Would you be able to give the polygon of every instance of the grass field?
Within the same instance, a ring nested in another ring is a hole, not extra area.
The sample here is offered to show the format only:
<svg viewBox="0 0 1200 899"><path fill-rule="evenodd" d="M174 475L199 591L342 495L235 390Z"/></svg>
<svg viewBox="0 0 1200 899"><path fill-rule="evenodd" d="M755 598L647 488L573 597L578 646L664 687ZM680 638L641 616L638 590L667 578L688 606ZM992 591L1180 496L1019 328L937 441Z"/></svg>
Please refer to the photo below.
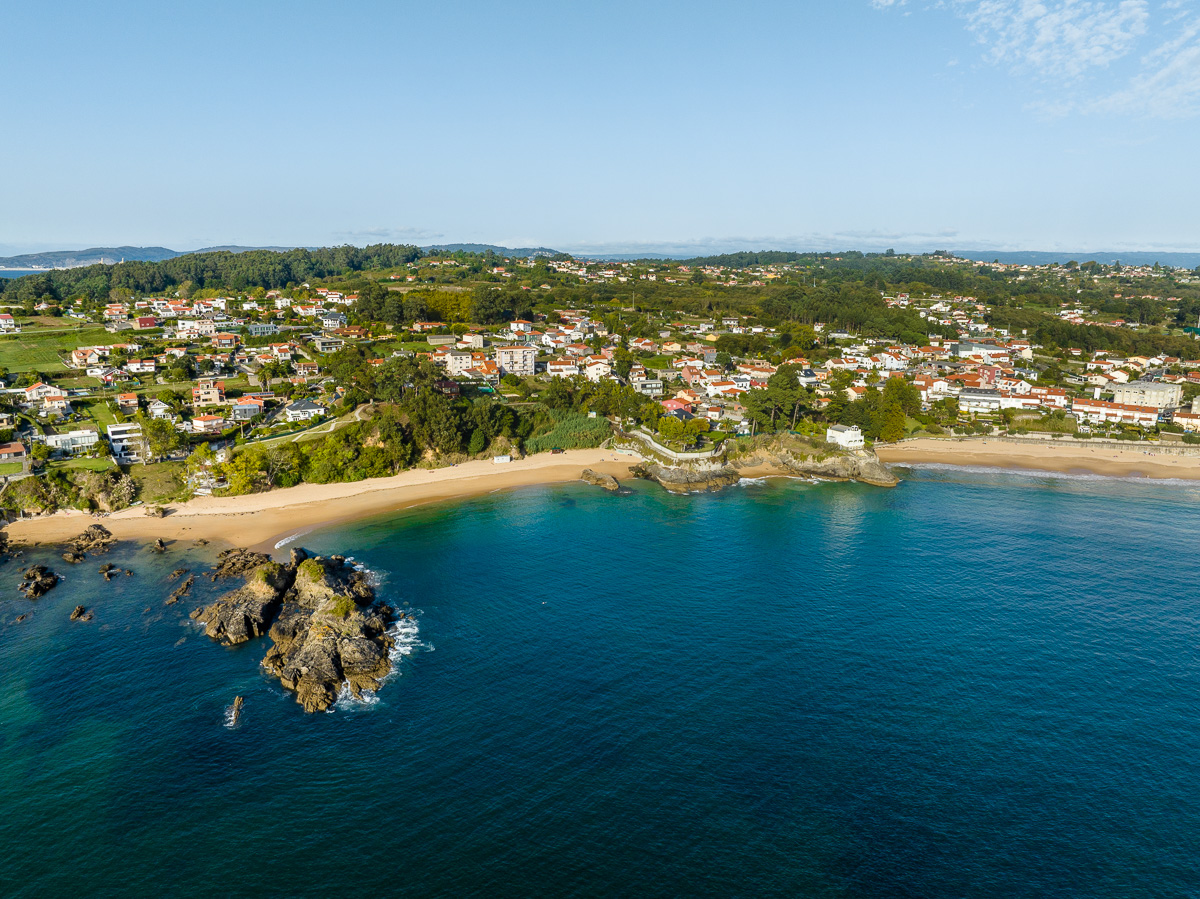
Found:
<svg viewBox="0 0 1200 899"><path fill-rule="evenodd" d="M68 370L59 357L60 352L69 351L81 346L111 343L111 336L99 325L89 325L73 331L39 334L34 330L17 335L0 338L0 367L8 368L12 372L22 372L34 369L41 371L54 372Z"/></svg>
<svg viewBox="0 0 1200 899"><path fill-rule="evenodd" d="M47 467L53 469L65 469L99 471L105 471L115 467L115 463L109 458L80 457L47 463Z"/></svg>
<svg viewBox="0 0 1200 899"><path fill-rule="evenodd" d="M139 487L138 498L148 503L165 503L181 498L185 490L186 466L184 462L163 462L147 465L135 464L130 466L129 473Z"/></svg>
<svg viewBox="0 0 1200 899"><path fill-rule="evenodd" d="M21 473L23 469L23 463L19 462L11 462L7 463L0 463L0 476L8 476Z"/></svg>
<svg viewBox="0 0 1200 899"><path fill-rule="evenodd" d="M114 411L107 401L102 399L98 399L86 404L80 403L78 407L80 412L89 416L100 426L102 431L106 431L108 425L117 423Z"/></svg>

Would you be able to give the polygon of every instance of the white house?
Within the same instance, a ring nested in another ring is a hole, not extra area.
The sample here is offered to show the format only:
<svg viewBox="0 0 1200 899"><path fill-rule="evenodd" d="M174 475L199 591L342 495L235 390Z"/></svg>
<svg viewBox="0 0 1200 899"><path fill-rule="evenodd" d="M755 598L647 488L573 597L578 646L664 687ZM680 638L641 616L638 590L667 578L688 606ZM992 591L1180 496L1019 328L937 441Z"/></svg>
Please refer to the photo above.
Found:
<svg viewBox="0 0 1200 899"><path fill-rule="evenodd" d="M849 449L859 449L864 447L864 440L861 430L856 426L849 426L837 424L828 428L826 438L827 442Z"/></svg>
<svg viewBox="0 0 1200 899"><path fill-rule="evenodd" d="M325 408L319 404L309 400L301 400L284 407L284 413L289 422L305 421L325 414Z"/></svg>
<svg viewBox="0 0 1200 899"><path fill-rule="evenodd" d="M118 463L123 464L141 460L143 447L143 432L140 424L134 423L110 424L107 429L107 434L113 457Z"/></svg>

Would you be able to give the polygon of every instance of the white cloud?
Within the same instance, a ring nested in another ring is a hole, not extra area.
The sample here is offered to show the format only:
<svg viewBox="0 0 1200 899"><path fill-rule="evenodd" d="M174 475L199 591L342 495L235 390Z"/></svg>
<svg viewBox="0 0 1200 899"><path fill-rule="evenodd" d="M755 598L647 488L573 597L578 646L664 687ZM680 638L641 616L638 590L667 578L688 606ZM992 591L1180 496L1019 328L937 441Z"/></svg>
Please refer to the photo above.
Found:
<svg viewBox="0 0 1200 899"><path fill-rule="evenodd" d="M1045 77L1075 79L1092 69L1106 67L1133 51L1137 42L1147 31L1150 12L1147 0L1122 0L1116 3L1099 0L1061 0L1054 2L1039 0L957 0L956 7L977 39L988 47L988 56L992 61L1029 69Z"/></svg>
<svg viewBox="0 0 1200 899"><path fill-rule="evenodd" d="M926 10L935 14L954 13L985 49L983 58L1039 85L1035 95L1026 107L1047 119L1082 113L1184 118L1200 114L1200 0L953 0L933 0ZM907 0L869 0L876 9L886 10Z"/></svg>
<svg viewBox="0 0 1200 899"><path fill-rule="evenodd" d="M1179 30L1178 34L1162 43L1142 59L1142 71L1135 75L1125 88L1094 102L1090 107L1090 111L1140 114L1166 118L1190 117L1200 113L1200 19L1194 19Z"/></svg>

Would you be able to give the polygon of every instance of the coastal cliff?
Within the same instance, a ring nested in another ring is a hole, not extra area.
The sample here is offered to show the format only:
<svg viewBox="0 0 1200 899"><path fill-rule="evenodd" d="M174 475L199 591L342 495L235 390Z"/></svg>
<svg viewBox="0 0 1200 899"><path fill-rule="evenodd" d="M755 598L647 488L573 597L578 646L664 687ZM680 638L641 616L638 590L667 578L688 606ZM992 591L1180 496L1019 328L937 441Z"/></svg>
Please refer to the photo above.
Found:
<svg viewBox="0 0 1200 899"><path fill-rule="evenodd" d="M379 603L365 575L338 556L309 558L303 550L294 550L289 565L266 560L249 570L246 584L192 613L191 617L205 626L206 636L230 646L268 635L272 642L263 661L263 667L294 693L306 712L324 711L333 704L344 686L359 699L365 690L375 691L392 667L388 652L394 643L387 631L396 614L389 606Z"/></svg>
<svg viewBox="0 0 1200 899"><path fill-rule="evenodd" d="M730 463L738 471L763 468L777 470L780 474L813 477L830 480L853 481L881 487L894 487L899 481L872 450L843 450L831 446L819 449L806 442L796 439L776 438Z"/></svg>

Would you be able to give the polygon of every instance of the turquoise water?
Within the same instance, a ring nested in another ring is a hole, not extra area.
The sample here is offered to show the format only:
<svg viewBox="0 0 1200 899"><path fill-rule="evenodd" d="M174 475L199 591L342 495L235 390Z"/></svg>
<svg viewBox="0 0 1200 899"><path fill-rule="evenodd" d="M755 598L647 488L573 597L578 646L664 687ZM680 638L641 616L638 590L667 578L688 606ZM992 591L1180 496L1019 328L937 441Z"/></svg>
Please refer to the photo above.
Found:
<svg viewBox="0 0 1200 899"><path fill-rule="evenodd" d="M673 497L648 484L621 498L582 485L517 491L304 534L296 542L318 552L349 552L379 575L381 594L417 610L419 625L378 701L309 717L258 669L265 645L221 649L196 632L185 614L217 587L199 580L193 602L164 609L168 573L184 556L122 546L108 558L138 573L106 585L92 563L54 566L69 578L15 625L28 600L0 599L0 894L7 896L323 896L347 894L485 896L1182 896L1200 893L1200 665L1197 602L1200 490L1191 485L934 470L913 471L897 490L784 482L745 485L711 496ZM247 698L241 724L227 728L223 710L238 692ZM75 603L96 607L93 623L66 620ZM10 584L29 557L0 567Z"/></svg>

